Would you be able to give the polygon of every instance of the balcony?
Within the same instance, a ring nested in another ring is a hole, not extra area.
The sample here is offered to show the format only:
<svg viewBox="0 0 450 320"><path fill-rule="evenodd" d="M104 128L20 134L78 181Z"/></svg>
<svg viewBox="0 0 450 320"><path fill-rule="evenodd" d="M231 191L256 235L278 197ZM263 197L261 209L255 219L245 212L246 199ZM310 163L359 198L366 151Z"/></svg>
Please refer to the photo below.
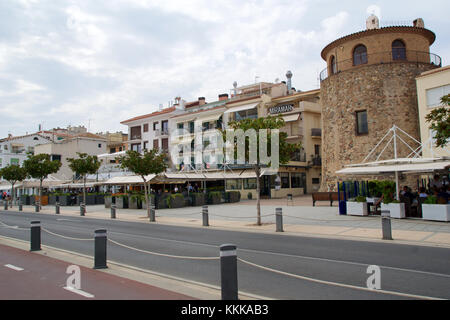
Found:
<svg viewBox="0 0 450 320"><path fill-rule="evenodd" d="M312 159L309 161L309 165L314 166L322 166L322 161L321 157L316 155L317 156L312 155Z"/></svg>
<svg viewBox="0 0 450 320"><path fill-rule="evenodd" d="M169 131L166 127L165 129L159 130L155 130L155 136L158 137L167 136L169 135Z"/></svg>
<svg viewBox="0 0 450 320"><path fill-rule="evenodd" d="M394 50L392 51L375 53L371 54L364 54L363 59L359 57L359 62L365 62L355 66L353 59L338 61L332 68L331 64L320 73L320 81L323 81L329 77L344 71L363 66L378 64L393 63L403 63L407 62L412 63L421 63L433 65L437 67L442 67L442 59L437 55L432 53L408 50L402 51ZM333 68L335 72L331 72Z"/></svg>

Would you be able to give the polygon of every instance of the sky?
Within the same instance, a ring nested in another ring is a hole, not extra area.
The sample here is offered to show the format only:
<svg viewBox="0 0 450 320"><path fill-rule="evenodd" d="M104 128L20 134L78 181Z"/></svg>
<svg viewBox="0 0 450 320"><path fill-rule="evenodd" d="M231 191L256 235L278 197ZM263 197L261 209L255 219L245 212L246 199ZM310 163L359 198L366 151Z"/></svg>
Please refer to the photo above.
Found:
<svg viewBox="0 0 450 320"><path fill-rule="evenodd" d="M329 43L345 35L364 30L367 17L372 13L378 14L383 26L413 21L417 18L424 18L425 27L436 33L437 39L430 50L442 57L444 66L450 62L450 23L448 17L450 2L446 0L410 1L297 0L82 0L0 0L0 137L37 132L40 123L44 129L83 125L92 132L128 131L121 121L158 110L160 103L165 107L178 96L187 101L194 101L203 96L207 102L217 101L219 94L230 93L234 80L240 86L262 81L268 82L285 81L288 69L293 73L292 83L296 89L304 91L319 88L318 74L327 66L320 56L321 50Z"/></svg>

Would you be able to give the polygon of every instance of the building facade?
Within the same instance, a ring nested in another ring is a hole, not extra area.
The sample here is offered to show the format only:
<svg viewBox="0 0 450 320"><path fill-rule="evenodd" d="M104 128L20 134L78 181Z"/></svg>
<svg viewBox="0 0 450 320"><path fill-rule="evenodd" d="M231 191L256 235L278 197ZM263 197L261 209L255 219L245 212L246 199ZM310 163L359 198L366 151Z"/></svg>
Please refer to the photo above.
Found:
<svg viewBox="0 0 450 320"><path fill-rule="evenodd" d="M420 134L421 140L424 145L423 152L423 157L428 158L450 156L450 149L448 146L445 148L436 148L433 138L434 134L429 128L430 124L426 122L426 116L434 109L442 106L441 103L441 98L446 95L450 94L450 65L442 68L432 70L423 73L416 78L420 127Z"/></svg>
<svg viewBox="0 0 450 320"><path fill-rule="evenodd" d="M322 181L321 191L335 190L338 179L335 172L352 163L361 163L394 124L416 140L420 140L419 116L417 100L416 77L424 72L438 68L441 64L440 58L428 50L435 40L435 35L432 31L425 29L422 19L415 20L411 26L391 27L380 28L376 16L371 16L367 21L367 30L352 34L339 39L326 46L321 53L322 57L327 63L327 67L321 74L321 94L323 133ZM411 152L406 146L398 146L398 157L405 157ZM387 150L385 154L394 153Z"/></svg>

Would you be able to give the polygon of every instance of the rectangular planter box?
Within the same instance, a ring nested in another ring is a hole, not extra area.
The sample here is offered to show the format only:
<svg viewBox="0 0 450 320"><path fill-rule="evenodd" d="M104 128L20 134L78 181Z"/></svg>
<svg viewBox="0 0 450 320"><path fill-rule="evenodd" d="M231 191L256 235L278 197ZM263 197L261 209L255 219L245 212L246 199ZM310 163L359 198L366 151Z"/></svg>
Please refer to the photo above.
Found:
<svg viewBox="0 0 450 320"><path fill-rule="evenodd" d="M30 197L27 195L22 195L20 198L22 205L30 205Z"/></svg>
<svg viewBox="0 0 450 320"><path fill-rule="evenodd" d="M66 195L61 195L63 196L58 196L58 199L60 206L70 206L71 204L71 197Z"/></svg>
<svg viewBox="0 0 450 320"><path fill-rule="evenodd" d="M406 218L405 204L403 203L392 203L386 204L382 203L381 206L381 210L389 210L390 212L390 217L393 218L402 219Z"/></svg>
<svg viewBox="0 0 450 320"><path fill-rule="evenodd" d="M95 198L95 204L100 205L105 204L105 196L103 195L96 195Z"/></svg>
<svg viewBox="0 0 450 320"><path fill-rule="evenodd" d="M58 200L59 196L54 195L50 195L49 198L49 205L55 205Z"/></svg>
<svg viewBox="0 0 450 320"><path fill-rule="evenodd" d="M226 195L227 202L232 203L239 202L240 200L240 193L238 192L226 192L225 197Z"/></svg>
<svg viewBox="0 0 450 320"><path fill-rule="evenodd" d="M215 195L217 194L210 196L209 197L208 203L214 205L216 204L220 204L222 201L222 195Z"/></svg>
<svg viewBox="0 0 450 320"><path fill-rule="evenodd" d="M361 216L368 216L368 206L367 202L349 202L351 201L347 202L347 213L348 215Z"/></svg>
<svg viewBox="0 0 450 320"><path fill-rule="evenodd" d="M127 209L128 207L128 197L124 197L120 196L121 197L115 197L115 202L117 210L118 209Z"/></svg>
<svg viewBox="0 0 450 320"><path fill-rule="evenodd" d="M143 200L142 198L141 205L142 209L147 209L147 203L144 198ZM152 206L155 206L155 197L153 196L152 195L150 199L151 199Z"/></svg>
<svg viewBox="0 0 450 320"><path fill-rule="evenodd" d="M181 195L173 198L171 198L170 203L170 208L179 208L184 207L185 201L184 202L184 197Z"/></svg>
<svg viewBox="0 0 450 320"><path fill-rule="evenodd" d="M129 209L138 209L142 208L142 206L139 198L131 196L129 196L128 199L128 205Z"/></svg>
<svg viewBox="0 0 450 320"><path fill-rule="evenodd" d="M105 196L104 199L105 208L111 208L112 200L113 197L111 196Z"/></svg>
<svg viewBox="0 0 450 320"><path fill-rule="evenodd" d="M422 204L422 216L424 220L441 221L449 222L450 220L450 205L448 204Z"/></svg>
<svg viewBox="0 0 450 320"><path fill-rule="evenodd" d="M205 205L206 201L205 200L205 195L203 194L192 194L191 196L192 202L192 206L201 206Z"/></svg>
<svg viewBox="0 0 450 320"><path fill-rule="evenodd" d="M35 198L36 200L35 196L31 196L30 198L29 196L29 204L31 205L35 205Z"/></svg>

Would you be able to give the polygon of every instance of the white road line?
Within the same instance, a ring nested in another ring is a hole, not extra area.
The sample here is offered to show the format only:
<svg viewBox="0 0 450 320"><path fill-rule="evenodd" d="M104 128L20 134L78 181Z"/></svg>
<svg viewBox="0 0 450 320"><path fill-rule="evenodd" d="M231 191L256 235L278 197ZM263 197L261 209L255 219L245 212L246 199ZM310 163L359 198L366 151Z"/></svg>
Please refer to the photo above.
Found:
<svg viewBox="0 0 450 320"><path fill-rule="evenodd" d="M3 265L6 267L12 269L16 271L23 271L24 269L20 267L15 266L10 264L5 264L7 265Z"/></svg>
<svg viewBox="0 0 450 320"><path fill-rule="evenodd" d="M87 298L94 298L94 295L91 294L86 292L72 287L66 287L68 286L62 288L64 288L64 289L77 294L83 296Z"/></svg>

